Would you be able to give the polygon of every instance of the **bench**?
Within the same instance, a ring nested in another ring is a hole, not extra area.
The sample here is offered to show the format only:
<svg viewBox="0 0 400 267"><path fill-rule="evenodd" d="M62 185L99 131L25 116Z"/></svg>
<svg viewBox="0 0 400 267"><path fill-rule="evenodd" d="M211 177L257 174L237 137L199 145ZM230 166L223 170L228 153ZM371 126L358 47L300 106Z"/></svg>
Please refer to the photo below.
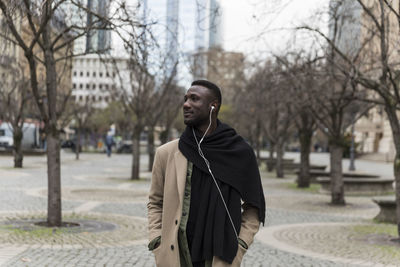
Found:
<svg viewBox="0 0 400 267"><path fill-rule="evenodd" d="M396 224L396 207L395 196L385 196L383 197L376 197L372 199L375 203L379 206L380 210L379 214L374 218L380 222L391 223Z"/></svg>
<svg viewBox="0 0 400 267"><path fill-rule="evenodd" d="M351 177L343 177L344 186L344 190L346 195L382 195L390 193L394 191L393 185L394 179L390 178L373 178ZM317 182L321 184L320 193L331 193L330 184L331 177L318 177Z"/></svg>
<svg viewBox="0 0 400 267"><path fill-rule="evenodd" d="M330 177L330 172L327 172L322 170L314 169L310 169L309 173L310 177L310 183L317 183L316 177ZM367 179L374 178L378 178L381 176L377 175L362 173L351 173L345 172L341 175L343 175L343 177L356 178L363 178ZM295 173L297 174L297 178L299 178L300 172L300 170L296 170Z"/></svg>

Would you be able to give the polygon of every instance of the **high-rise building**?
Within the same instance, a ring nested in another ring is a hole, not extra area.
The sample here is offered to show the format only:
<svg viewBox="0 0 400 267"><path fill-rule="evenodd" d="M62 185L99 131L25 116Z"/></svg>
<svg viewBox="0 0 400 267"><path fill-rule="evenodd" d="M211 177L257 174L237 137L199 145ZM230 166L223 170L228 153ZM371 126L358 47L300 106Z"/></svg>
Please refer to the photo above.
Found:
<svg viewBox="0 0 400 267"><path fill-rule="evenodd" d="M207 51L215 50L222 51L223 47L223 25L222 8L218 0L209 0L209 4L207 0L199 0L199 4L197 5L196 14L197 25L196 30L196 44L194 52L192 53L193 79L209 78L209 71L210 61L208 57L216 53L210 53Z"/></svg>
<svg viewBox="0 0 400 267"><path fill-rule="evenodd" d="M196 2L195 11L195 15L196 13L194 24L195 22L195 51L203 51L207 49L206 40L207 19L207 0L199 0Z"/></svg>
<svg viewBox="0 0 400 267"><path fill-rule="evenodd" d="M210 0L209 19L209 48L223 48L223 33L222 35L223 29L223 11L221 6L218 0Z"/></svg>
<svg viewBox="0 0 400 267"><path fill-rule="evenodd" d="M361 26L362 18L362 8L357 1L341 0L331 0L329 4L330 11L331 15L329 22L329 37L332 41L336 33L336 44L339 49L349 55L356 53L361 47L362 29L362 24Z"/></svg>
<svg viewBox="0 0 400 267"><path fill-rule="evenodd" d="M111 46L111 31L101 28L106 26L105 22L101 21L101 17L107 18L110 10L110 0L77 0L77 4L66 3L64 9L65 16L68 24L76 26L80 28L84 28L88 26L92 26L96 28L91 30L75 40L74 43L74 54L90 53L94 52L99 53L109 53ZM81 30L77 30L76 34L81 34ZM78 4L85 7L84 8L78 7ZM91 11L92 13L86 11L85 8Z"/></svg>
<svg viewBox="0 0 400 267"><path fill-rule="evenodd" d="M209 46L222 48L222 10L218 0L145 0L144 6L147 6L146 18L150 21L156 21L158 25L165 26L164 30L157 31L156 37L160 40L166 40L159 42L164 45L167 52L169 69L171 69L179 59L178 72L178 79L186 83L193 78L205 78L207 69L207 59L204 52L208 50Z"/></svg>
<svg viewBox="0 0 400 267"><path fill-rule="evenodd" d="M166 52L167 58L166 63L167 71L167 76L175 75L176 71L175 67L178 60L178 43L179 21L179 0L167 0L167 10L166 23L167 21Z"/></svg>
<svg viewBox="0 0 400 267"><path fill-rule="evenodd" d="M108 30L100 28L105 28L106 23L101 21L98 17L102 18L102 17L106 18L109 14L110 2L107 0L88 0L87 5L88 9L92 11L95 14L89 13L87 15L87 25L94 25L95 27L100 29L95 29L91 30L87 33L86 40L86 52L97 52L104 53L109 52L111 44L111 32Z"/></svg>

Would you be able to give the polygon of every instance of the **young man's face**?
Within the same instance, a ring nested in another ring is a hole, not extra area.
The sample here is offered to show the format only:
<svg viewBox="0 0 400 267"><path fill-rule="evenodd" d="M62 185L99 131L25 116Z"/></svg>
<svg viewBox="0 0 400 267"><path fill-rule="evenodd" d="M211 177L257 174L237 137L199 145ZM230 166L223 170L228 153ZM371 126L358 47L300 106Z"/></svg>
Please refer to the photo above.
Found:
<svg viewBox="0 0 400 267"><path fill-rule="evenodd" d="M189 126L193 126L198 127L204 124L209 124L209 115L211 106L212 98L213 100L212 94L208 88L199 85L195 85L190 87L184 97L183 111L184 119L184 123Z"/></svg>

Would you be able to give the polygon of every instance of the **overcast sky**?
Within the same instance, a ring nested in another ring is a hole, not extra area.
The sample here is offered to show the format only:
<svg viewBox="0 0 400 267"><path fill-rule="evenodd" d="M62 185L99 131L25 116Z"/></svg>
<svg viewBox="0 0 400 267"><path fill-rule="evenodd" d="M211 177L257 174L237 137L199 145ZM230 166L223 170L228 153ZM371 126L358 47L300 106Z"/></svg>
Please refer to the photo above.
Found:
<svg viewBox="0 0 400 267"><path fill-rule="evenodd" d="M291 28L304 22L314 20L315 16L311 16L317 11L327 7L329 0L221 0L224 14L224 48L227 50L237 50L250 54L262 52L266 53L271 52L278 53L283 51L288 41L294 38L292 31L286 30L278 30L284 28ZM297 40L295 45L307 47L307 42L301 40ZM325 29L327 29L327 25L323 22Z"/></svg>

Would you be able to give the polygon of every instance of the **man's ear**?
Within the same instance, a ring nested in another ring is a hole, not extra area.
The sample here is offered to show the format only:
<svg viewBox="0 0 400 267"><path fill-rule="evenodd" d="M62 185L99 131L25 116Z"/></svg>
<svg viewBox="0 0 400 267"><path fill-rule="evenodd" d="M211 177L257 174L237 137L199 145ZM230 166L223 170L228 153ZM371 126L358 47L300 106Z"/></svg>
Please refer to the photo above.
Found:
<svg viewBox="0 0 400 267"><path fill-rule="evenodd" d="M213 101L211 104L211 106L215 107L214 108L214 112L216 112L219 108L219 103L217 101Z"/></svg>

